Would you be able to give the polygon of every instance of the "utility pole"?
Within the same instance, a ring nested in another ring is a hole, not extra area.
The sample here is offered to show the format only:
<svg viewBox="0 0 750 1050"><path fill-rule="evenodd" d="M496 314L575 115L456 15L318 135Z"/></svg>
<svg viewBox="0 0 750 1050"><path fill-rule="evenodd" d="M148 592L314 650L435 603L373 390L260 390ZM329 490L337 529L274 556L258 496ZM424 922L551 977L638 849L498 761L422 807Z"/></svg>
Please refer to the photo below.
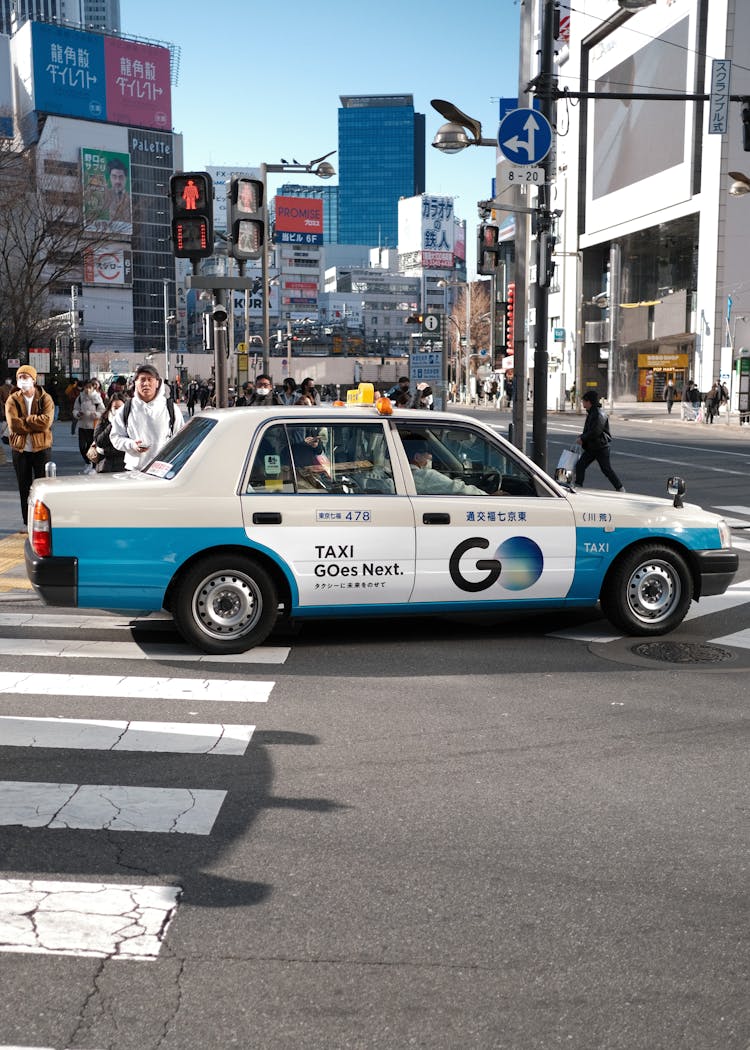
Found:
<svg viewBox="0 0 750 1050"><path fill-rule="evenodd" d="M542 161L543 183L538 190L537 228L536 232L537 254L537 266L535 300L536 313L534 331L534 389L532 443L532 459L545 471L547 466L547 399L548 377L548 298L551 269L551 256L554 245L552 234L552 214L549 207L550 199L549 181L552 175L551 151ZM537 86L541 114L554 127L554 103L556 96L556 82L554 76L555 0L543 0L541 65Z"/></svg>

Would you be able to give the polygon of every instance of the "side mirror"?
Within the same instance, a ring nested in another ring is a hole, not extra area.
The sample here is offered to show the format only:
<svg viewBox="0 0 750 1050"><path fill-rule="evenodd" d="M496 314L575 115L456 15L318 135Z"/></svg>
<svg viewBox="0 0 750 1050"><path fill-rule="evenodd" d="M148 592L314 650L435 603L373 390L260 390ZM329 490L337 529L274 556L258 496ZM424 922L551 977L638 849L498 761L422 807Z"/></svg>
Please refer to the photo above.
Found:
<svg viewBox="0 0 750 1050"><path fill-rule="evenodd" d="M686 485L683 479L677 476L673 476L668 479L667 486L667 492L668 496L674 497L673 502L674 507L679 508L684 506L682 498L686 491Z"/></svg>

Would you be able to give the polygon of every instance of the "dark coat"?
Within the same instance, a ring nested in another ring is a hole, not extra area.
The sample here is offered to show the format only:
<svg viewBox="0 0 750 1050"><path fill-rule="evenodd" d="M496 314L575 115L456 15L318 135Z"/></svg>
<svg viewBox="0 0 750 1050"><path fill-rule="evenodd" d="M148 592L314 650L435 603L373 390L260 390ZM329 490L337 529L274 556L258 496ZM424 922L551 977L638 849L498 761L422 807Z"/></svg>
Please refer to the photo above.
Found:
<svg viewBox="0 0 750 1050"><path fill-rule="evenodd" d="M592 404L588 410L583 430L581 436L581 442L583 450L594 452L607 446L612 440L607 416L602 410L599 404Z"/></svg>

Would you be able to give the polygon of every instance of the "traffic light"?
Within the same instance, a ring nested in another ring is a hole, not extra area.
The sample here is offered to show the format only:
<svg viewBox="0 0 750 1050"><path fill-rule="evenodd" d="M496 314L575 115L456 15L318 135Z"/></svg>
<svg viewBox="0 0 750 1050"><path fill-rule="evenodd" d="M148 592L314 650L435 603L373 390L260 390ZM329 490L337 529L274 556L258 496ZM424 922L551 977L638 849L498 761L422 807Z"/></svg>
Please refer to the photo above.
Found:
<svg viewBox="0 0 750 1050"><path fill-rule="evenodd" d="M477 273L484 275L492 275L497 269L499 262L499 227L483 224L478 227L477 261Z"/></svg>
<svg viewBox="0 0 750 1050"><path fill-rule="evenodd" d="M554 277L555 265L553 258L553 254L556 243L556 239L554 235L545 231L540 234L538 238L537 279L538 285L542 287L549 287L552 283Z"/></svg>
<svg viewBox="0 0 750 1050"><path fill-rule="evenodd" d="M231 238L231 255L238 260L257 259L261 257L265 236L263 216L263 185L262 181L241 175L231 175L228 193L228 210L229 220L228 227Z"/></svg>
<svg viewBox="0 0 750 1050"><path fill-rule="evenodd" d="M507 287L506 325L506 339L505 344L508 352L513 354L514 344L514 313L515 291L515 282L510 282Z"/></svg>
<svg viewBox="0 0 750 1050"><path fill-rule="evenodd" d="M170 196L172 217L171 226L174 255L178 258L187 258L193 260L209 257L213 254L213 186L211 176L205 172L187 172L173 175L170 179Z"/></svg>

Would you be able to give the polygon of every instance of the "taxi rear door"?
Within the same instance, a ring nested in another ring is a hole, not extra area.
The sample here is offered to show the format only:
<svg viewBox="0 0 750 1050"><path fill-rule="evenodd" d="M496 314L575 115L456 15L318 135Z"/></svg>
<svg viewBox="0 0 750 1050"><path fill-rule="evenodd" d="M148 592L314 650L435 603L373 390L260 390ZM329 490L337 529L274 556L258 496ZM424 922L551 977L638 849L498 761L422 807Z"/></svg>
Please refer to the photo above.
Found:
<svg viewBox="0 0 750 1050"><path fill-rule="evenodd" d="M382 420L357 421L340 415L335 419L270 423L255 442L242 499L243 520L249 543L267 553L285 572L292 594L292 611L298 614L350 608L365 612L370 606L406 605L413 591L415 572L415 524L411 502L404 492L400 467L393 468L388 435Z"/></svg>

